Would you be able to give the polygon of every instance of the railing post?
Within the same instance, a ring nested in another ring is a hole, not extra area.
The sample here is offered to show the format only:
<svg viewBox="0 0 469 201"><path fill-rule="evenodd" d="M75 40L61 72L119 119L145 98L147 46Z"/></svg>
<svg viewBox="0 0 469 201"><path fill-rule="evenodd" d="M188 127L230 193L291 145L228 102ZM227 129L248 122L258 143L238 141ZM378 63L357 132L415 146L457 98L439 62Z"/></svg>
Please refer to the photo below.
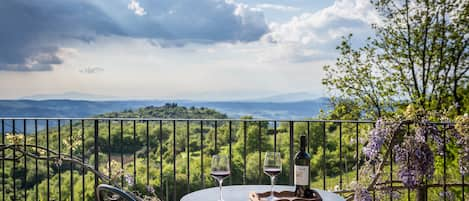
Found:
<svg viewBox="0 0 469 201"><path fill-rule="evenodd" d="M150 163L149 165L150 155L150 149L149 132L149 122L150 121L146 120L146 153L146 184L149 188L150 184L150 176L149 171Z"/></svg>
<svg viewBox="0 0 469 201"><path fill-rule="evenodd" d="M444 190L443 195L444 201L448 200L447 199L446 195L447 193L447 178L446 180L447 174L447 169L446 152L447 152L446 145L446 126L444 126L443 131L443 164L444 162L443 176Z"/></svg>
<svg viewBox="0 0 469 201"><path fill-rule="evenodd" d="M323 165L323 176L323 190L326 190L326 176L327 174L326 169L327 165L326 156L326 148L327 150L326 143L326 122L324 121L322 126L323 128L323 141L322 145L323 151L322 155Z"/></svg>
<svg viewBox="0 0 469 201"><path fill-rule="evenodd" d="M120 120L120 142L121 146L119 146L120 148L120 159L121 163L120 165L122 170L124 170L124 163L123 148L124 144L123 137L123 122L124 121ZM124 187L124 174L122 174L121 177L121 186Z"/></svg>
<svg viewBox="0 0 469 201"><path fill-rule="evenodd" d="M85 135L84 137L85 131L84 121L82 118L81 123L81 134L82 154L82 159L85 163L85 140L84 142L85 137ZM85 177L86 171L85 173L85 168L86 167L82 166L82 201L85 201Z"/></svg>
<svg viewBox="0 0 469 201"><path fill-rule="evenodd" d="M216 120L215 119L214 126L214 149L215 153L219 154L218 153L218 145L217 147L218 143L217 145L218 137L217 139L218 131L218 125Z"/></svg>
<svg viewBox="0 0 469 201"><path fill-rule="evenodd" d="M293 147L294 141L294 126L293 121L290 121L289 124L289 135L290 141L289 146L290 146L289 150L290 158L289 156L290 161L289 176L289 185L293 185L294 181L293 182L294 176L294 151L293 153L294 145Z"/></svg>
<svg viewBox="0 0 469 201"><path fill-rule="evenodd" d="M186 141L187 151L186 149L187 157L187 191L185 192L190 193L190 122L188 119L186 122Z"/></svg>
<svg viewBox="0 0 469 201"><path fill-rule="evenodd" d="M262 161L261 163L262 158L261 153L262 149L261 134L261 121L259 121L258 124L258 183L260 186L261 182L261 177L263 173L262 170Z"/></svg>
<svg viewBox="0 0 469 201"><path fill-rule="evenodd" d="M164 194L163 179L163 151L162 153L163 147L163 135L162 120L160 120L159 123L159 145L160 149L159 150L160 168L160 190L161 194Z"/></svg>
<svg viewBox="0 0 469 201"><path fill-rule="evenodd" d="M243 130L244 128L243 137L243 164L244 168L243 175L243 184L246 184L247 168L247 158L246 160L247 154L246 148L247 138L247 123L245 120L243 123Z"/></svg>
<svg viewBox="0 0 469 201"><path fill-rule="evenodd" d="M50 199L50 176L49 161L46 161L47 179L47 200L49 201ZM46 120L46 150L49 150L49 120ZM46 155L48 159L50 156L50 155L49 151L46 151Z"/></svg>
<svg viewBox="0 0 469 201"><path fill-rule="evenodd" d="M309 154L313 154L310 152L310 142L311 144L310 135L310 123L309 121L305 122L307 123L307 151Z"/></svg>
<svg viewBox="0 0 469 201"><path fill-rule="evenodd" d="M26 154L27 148L26 150L27 142L27 130L26 126L27 122L25 118L23 121L24 143L24 151ZM25 154L24 158L24 166L23 185L26 186L27 178L27 157ZM27 188L23 187L24 189L24 200L26 201L27 199Z"/></svg>
<svg viewBox="0 0 469 201"><path fill-rule="evenodd" d="M111 122L112 124L111 120L108 120L107 124L108 128L107 129L108 133L106 134L108 134L107 139L108 137L107 145L108 151L107 155L108 153L108 165L109 171L108 173L110 178L112 176L112 172L111 159L111 152L112 148L111 141Z"/></svg>
<svg viewBox="0 0 469 201"><path fill-rule="evenodd" d="M61 121L60 119L56 122L58 123L57 127L58 143L58 151L59 159L61 156ZM62 189L61 191L62 184L61 179L61 165L58 165L58 189L59 193L58 196L58 200L61 200L62 198L61 193Z"/></svg>
<svg viewBox="0 0 469 201"><path fill-rule="evenodd" d="M277 121L274 121L274 152L277 152Z"/></svg>
<svg viewBox="0 0 469 201"><path fill-rule="evenodd" d="M356 182L360 181L359 180L359 162L360 164L359 157L359 125L360 124L356 123L356 134L355 138L356 154Z"/></svg>
<svg viewBox="0 0 469 201"><path fill-rule="evenodd" d="M232 170L232 121L229 121L229 162L230 170ZM232 184L232 177L233 176L229 177L230 183L231 186Z"/></svg>
<svg viewBox="0 0 469 201"><path fill-rule="evenodd" d="M5 199L5 167L5 160L0 161L2 162L2 199L6 200ZM4 123L4 119L1 120L2 132L2 144L5 144L5 134ZM2 150L2 158L5 158L5 152L6 151Z"/></svg>
<svg viewBox="0 0 469 201"><path fill-rule="evenodd" d="M99 170L99 153L98 146L99 128L99 122L96 118L96 120L94 120L94 168L95 170ZM94 175L94 183L95 189L98 185L98 176L96 175Z"/></svg>
<svg viewBox="0 0 469 201"><path fill-rule="evenodd" d="M35 118L34 122L34 126L35 144L35 152L38 153L38 122ZM35 159L35 182L37 183L39 179L38 178L38 159ZM39 191L38 186L40 185L35 185L35 200L37 201L39 198Z"/></svg>
<svg viewBox="0 0 469 201"><path fill-rule="evenodd" d="M134 151L133 154L133 185L136 185L137 174L136 167L136 151ZM135 145L137 141L136 140L136 120L133 120L133 142Z"/></svg>
<svg viewBox="0 0 469 201"><path fill-rule="evenodd" d="M70 200L73 201L74 199L74 180L73 175L74 163L70 164L70 169L69 167L70 175ZM70 144L73 144L73 124L72 120L69 120L69 140ZM70 146L69 149L70 157L73 158L73 146Z"/></svg>
<svg viewBox="0 0 469 201"><path fill-rule="evenodd" d="M173 200L176 201L176 192L177 194L176 188L177 184L176 183L176 122L174 119L173 124L173 157Z"/></svg>
<svg viewBox="0 0 469 201"><path fill-rule="evenodd" d="M16 197L16 170L15 172L16 168L16 160L17 159L13 160L13 169L14 171L12 172L13 182L13 200L14 200L18 199ZM12 131L14 137L16 134L15 121L16 120L12 119ZM16 150L17 149L13 150L13 158L16 158Z"/></svg>
<svg viewBox="0 0 469 201"><path fill-rule="evenodd" d="M342 150L342 122L339 122L339 168L340 172L339 179L339 186L340 190L342 190L343 182L343 177L344 167L342 157L343 159Z"/></svg>
<svg viewBox="0 0 469 201"><path fill-rule="evenodd" d="M200 121L200 136L201 144L200 142L201 149L200 147L201 155L201 175L202 187L205 188L205 184L204 167L204 160L203 156L204 154L203 149L204 151L204 145L203 140L204 142L203 125L203 121Z"/></svg>

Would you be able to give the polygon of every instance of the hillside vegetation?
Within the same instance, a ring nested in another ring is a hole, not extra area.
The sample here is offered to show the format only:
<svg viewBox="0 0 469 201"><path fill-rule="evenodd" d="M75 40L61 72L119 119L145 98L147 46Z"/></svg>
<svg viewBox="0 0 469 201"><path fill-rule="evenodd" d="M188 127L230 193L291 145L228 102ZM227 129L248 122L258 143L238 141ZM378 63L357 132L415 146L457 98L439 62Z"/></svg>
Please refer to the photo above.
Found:
<svg viewBox="0 0 469 201"><path fill-rule="evenodd" d="M227 118L227 115L214 110L202 107L198 108L194 107L187 108L183 106L179 106L175 103L166 103L165 105L157 107L158 106L150 106L132 110L131 109L120 112L112 112L99 115L95 116L98 118L150 118L173 119L223 119Z"/></svg>

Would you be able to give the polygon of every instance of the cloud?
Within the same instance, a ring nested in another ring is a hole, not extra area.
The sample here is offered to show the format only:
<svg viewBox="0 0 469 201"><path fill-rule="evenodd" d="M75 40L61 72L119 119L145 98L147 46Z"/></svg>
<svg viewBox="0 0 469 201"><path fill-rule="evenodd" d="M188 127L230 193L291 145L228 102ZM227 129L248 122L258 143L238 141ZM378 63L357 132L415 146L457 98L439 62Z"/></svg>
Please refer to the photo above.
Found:
<svg viewBox="0 0 469 201"><path fill-rule="evenodd" d="M301 10L300 8L289 6L277 4L258 4L254 7L261 9L268 9L282 11L297 11Z"/></svg>
<svg viewBox="0 0 469 201"><path fill-rule="evenodd" d="M79 73L80 71L80 73L89 74L93 74L101 72L105 71L103 70L105 69L98 67L85 67L87 68L80 69Z"/></svg>
<svg viewBox="0 0 469 201"><path fill-rule="evenodd" d="M138 1L136 0L131 0L131 1L128 5L128 9L134 11L135 14L139 16L147 15L146 14L145 9L141 7Z"/></svg>
<svg viewBox="0 0 469 201"><path fill-rule="evenodd" d="M277 44L278 47L285 47L278 51L278 55L282 55L291 58L288 60L299 62L309 61L321 58L335 57L330 53L335 51L335 46L337 46L341 37L353 32L359 41L365 41L366 37L371 36L372 31L370 27L371 23L379 23L379 17L368 0L336 0L333 5L325 8L313 13L305 13L299 16L295 16L291 20L284 24L272 23L269 25L271 31L263 36L262 41Z"/></svg>
<svg viewBox="0 0 469 201"><path fill-rule="evenodd" d="M28 50L35 53L31 55L28 55L22 60L17 63L8 63L0 61L0 70L7 71L49 71L53 69L53 65L62 63L62 60L56 55L58 51L57 48L52 47L48 48L42 48L35 50ZM16 59L15 57L11 59Z"/></svg>
<svg viewBox="0 0 469 201"><path fill-rule="evenodd" d="M224 1L202 0L198 1L188 0L132 0L129 5L129 0L88 0L74 1L50 0L46 2L25 0L3 0L0 6L0 37L0 71L52 71L56 65L64 63L58 54L60 49L65 48L73 41L80 41L91 44L98 37L117 36L148 39L156 41L163 41L167 44L161 47L170 46L173 40L178 47L188 43L249 42L258 40L269 31L263 14L260 10L228 0Z"/></svg>

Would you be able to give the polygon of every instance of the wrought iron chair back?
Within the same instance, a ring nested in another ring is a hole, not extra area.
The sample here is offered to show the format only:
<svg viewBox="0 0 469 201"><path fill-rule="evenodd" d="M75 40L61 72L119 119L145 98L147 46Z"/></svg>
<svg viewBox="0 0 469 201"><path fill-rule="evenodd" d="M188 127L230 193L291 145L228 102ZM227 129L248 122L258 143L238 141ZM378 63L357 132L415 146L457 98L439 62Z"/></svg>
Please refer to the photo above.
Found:
<svg viewBox="0 0 469 201"><path fill-rule="evenodd" d="M121 189L107 184L101 184L97 186L96 191L97 200L100 201L139 201L141 200L137 198L128 193Z"/></svg>

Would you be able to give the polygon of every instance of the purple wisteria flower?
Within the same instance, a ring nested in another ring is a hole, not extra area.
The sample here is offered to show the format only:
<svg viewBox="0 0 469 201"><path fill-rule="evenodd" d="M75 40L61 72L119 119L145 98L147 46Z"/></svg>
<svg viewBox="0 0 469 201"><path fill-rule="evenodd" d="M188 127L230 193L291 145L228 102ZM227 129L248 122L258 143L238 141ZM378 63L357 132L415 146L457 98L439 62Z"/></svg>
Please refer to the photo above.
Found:
<svg viewBox="0 0 469 201"><path fill-rule="evenodd" d="M401 168L398 173L399 178L401 179L405 187L414 188L419 184L419 182L417 178L417 174L415 170L413 170L406 168Z"/></svg>
<svg viewBox="0 0 469 201"><path fill-rule="evenodd" d="M372 160L376 159L379 154L381 148L385 142L391 130L388 126L387 128L385 121L383 119L379 119L375 124L375 128L371 130L368 137L369 137L369 143L363 148L363 152L368 159Z"/></svg>
<svg viewBox="0 0 469 201"><path fill-rule="evenodd" d="M354 201L371 201L373 200L371 195L367 189L365 188L360 188L358 189L357 189L354 195Z"/></svg>
<svg viewBox="0 0 469 201"><path fill-rule="evenodd" d="M419 136L413 136L415 137L408 136L402 143L394 147L394 160L399 166L398 176L406 187L413 188L417 187L420 183L421 179L425 177L430 178L433 176L434 170L434 156L428 144L418 140Z"/></svg>
<svg viewBox="0 0 469 201"><path fill-rule="evenodd" d="M456 119L456 123L452 131L453 136L456 140L457 145L460 147L459 155L459 167L461 175L465 175L469 174L469 115L465 114L464 116L457 117Z"/></svg>
<svg viewBox="0 0 469 201"><path fill-rule="evenodd" d="M390 196L394 199L392 200L399 200L401 197L401 193L398 191L393 190L389 192Z"/></svg>
<svg viewBox="0 0 469 201"><path fill-rule="evenodd" d="M442 155L444 151L444 145L442 135L440 131L435 124L430 122L427 120L423 120L415 130L415 137L417 141L417 142L426 143L428 139L430 139L434 141L438 148L438 152Z"/></svg>
<svg viewBox="0 0 469 201"><path fill-rule="evenodd" d="M459 154L461 154L459 160L460 173L463 175L469 174L469 145L467 145L463 148L465 149Z"/></svg>

